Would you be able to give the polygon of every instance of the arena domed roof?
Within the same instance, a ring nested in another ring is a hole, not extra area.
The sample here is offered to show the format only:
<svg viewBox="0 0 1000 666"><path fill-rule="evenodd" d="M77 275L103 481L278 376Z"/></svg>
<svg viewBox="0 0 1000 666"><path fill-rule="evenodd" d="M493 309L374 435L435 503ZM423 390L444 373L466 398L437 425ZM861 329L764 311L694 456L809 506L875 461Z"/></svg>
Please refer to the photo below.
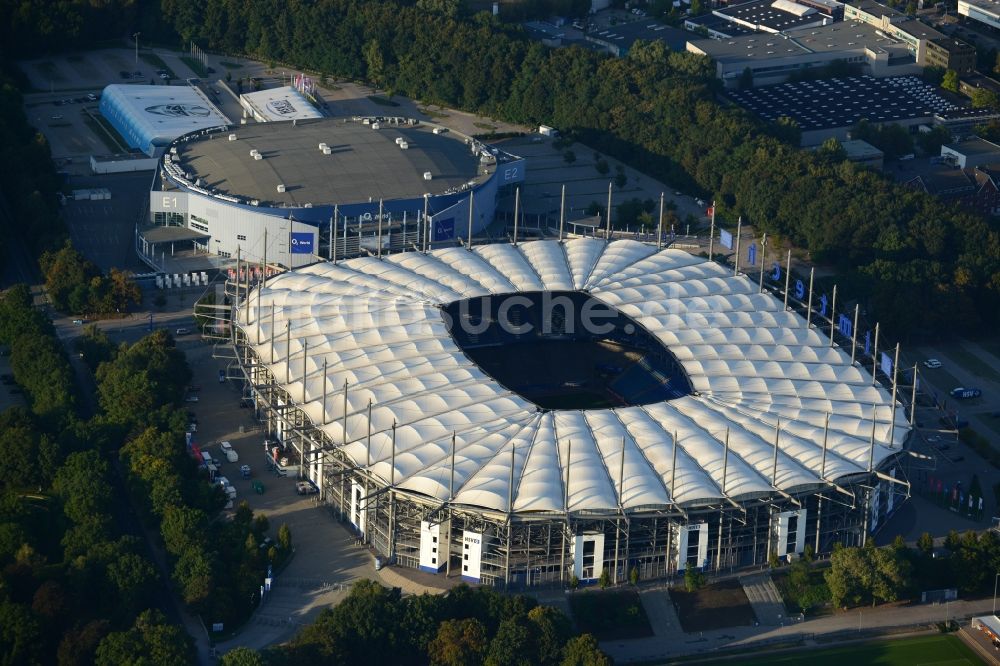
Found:
<svg viewBox="0 0 1000 666"><path fill-rule="evenodd" d="M638 511L671 505L691 506L814 490L844 477L862 473L900 451L909 430L903 410L897 410L893 429L891 395L845 352L745 276L688 253L625 240L578 239L478 246L471 251L458 247L314 265L271 278L263 290L253 290L238 316L247 341L290 398L353 464L398 490L479 510L520 513ZM441 308L472 297L541 291L582 291L632 318L660 341L682 365L694 392L676 399L637 406L581 410L544 410L499 383L469 359L452 337Z"/></svg>

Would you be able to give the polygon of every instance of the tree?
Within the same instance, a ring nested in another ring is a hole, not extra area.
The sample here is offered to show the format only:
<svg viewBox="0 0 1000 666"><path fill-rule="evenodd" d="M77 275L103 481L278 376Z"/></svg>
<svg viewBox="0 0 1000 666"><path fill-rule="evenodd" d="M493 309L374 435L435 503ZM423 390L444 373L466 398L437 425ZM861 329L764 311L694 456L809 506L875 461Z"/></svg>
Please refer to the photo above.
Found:
<svg viewBox="0 0 1000 666"><path fill-rule="evenodd" d="M704 587L706 581L703 573L692 566L685 567L684 576L684 584L687 592L694 592Z"/></svg>
<svg viewBox="0 0 1000 666"><path fill-rule="evenodd" d="M53 489L62 501L65 515L76 524L83 524L91 520L94 516L107 514L111 505L111 491L107 479L108 465L95 450L70 454L57 472L53 484Z"/></svg>
<svg viewBox="0 0 1000 666"><path fill-rule="evenodd" d="M597 640L590 634L584 634L570 639L565 646L562 666L612 666L612 660L600 650Z"/></svg>
<svg viewBox="0 0 1000 666"><path fill-rule="evenodd" d="M577 160L575 153L571 150L566 150L563 154L564 161L567 165L571 165Z"/></svg>
<svg viewBox="0 0 1000 666"><path fill-rule="evenodd" d="M754 85L754 80L753 73L750 67L745 67L740 76L738 82L739 89L744 90L752 89Z"/></svg>
<svg viewBox="0 0 1000 666"><path fill-rule="evenodd" d="M536 651L534 663L539 664L558 664L561 659L563 648L567 641L573 634L571 623L568 617L560 611L550 606L537 606L528 612L528 619Z"/></svg>
<svg viewBox="0 0 1000 666"><path fill-rule="evenodd" d="M41 663L41 651L43 635L38 621L25 606L7 601L1 601L0 606L0 658L5 665L32 665Z"/></svg>
<svg viewBox="0 0 1000 666"><path fill-rule="evenodd" d="M612 585L612 583L609 570L607 568L603 568L601 574L599 578L599 584L602 589L606 589Z"/></svg>
<svg viewBox="0 0 1000 666"><path fill-rule="evenodd" d="M147 663L159 666L185 666L195 661L195 657L192 640L181 627L168 624L162 613L154 610L146 610L138 616L132 628L126 631L108 634L100 643L97 649L95 663L99 666L115 666L126 663L135 664Z"/></svg>
<svg viewBox="0 0 1000 666"><path fill-rule="evenodd" d="M959 90L959 80L958 73L954 70L948 69L944 74L940 85L942 89L950 91L957 94Z"/></svg>
<svg viewBox="0 0 1000 666"><path fill-rule="evenodd" d="M221 658L220 662L221 666L265 666L266 663L262 656L255 650L245 647L238 647L229 651Z"/></svg>
<svg viewBox="0 0 1000 666"><path fill-rule="evenodd" d="M72 629L63 635L57 650L57 661L60 666L89 666L95 662L95 653L101 641L110 631L110 623L105 620L94 620L78 628Z"/></svg>
<svg viewBox="0 0 1000 666"><path fill-rule="evenodd" d="M923 532L918 539L916 545L919 552L925 556L929 556L932 554L934 547L934 540L929 532Z"/></svg>
<svg viewBox="0 0 1000 666"><path fill-rule="evenodd" d="M847 156L846 151L836 137L828 137L823 143L817 151L818 154L831 161L843 161Z"/></svg>
<svg viewBox="0 0 1000 666"><path fill-rule="evenodd" d="M531 634L527 627L518 619L506 619L501 622L494 638L490 643L485 662L486 666L529 666L534 663L531 647Z"/></svg>
<svg viewBox="0 0 1000 666"><path fill-rule="evenodd" d="M977 88L972 92L971 99L973 108L984 108L997 109L1000 105L1000 98L995 91L984 88Z"/></svg>
<svg viewBox="0 0 1000 666"><path fill-rule="evenodd" d="M283 523L279 528L277 535L277 541L282 550L287 553L291 550L292 544L292 537L290 529L287 524Z"/></svg>
<svg viewBox="0 0 1000 666"><path fill-rule="evenodd" d="M431 664L435 666L473 666L482 663L485 649L487 645L487 631L481 622L473 618L466 618L459 620L448 620L440 624L436 637L427 645L427 653Z"/></svg>
<svg viewBox="0 0 1000 666"><path fill-rule="evenodd" d="M638 585L640 575L637 567L633 566L629 573L629 577L630 583L634 586Z"/></svg>
<svg viewBox="0 0 1000 666"><path fill-rule="evenodd" d="M831 568L823 574L831 594L831 600L834 606L857 605L867 598L868 587L872 577L868 564L859 548L835 548L830 558Z"/></svg>

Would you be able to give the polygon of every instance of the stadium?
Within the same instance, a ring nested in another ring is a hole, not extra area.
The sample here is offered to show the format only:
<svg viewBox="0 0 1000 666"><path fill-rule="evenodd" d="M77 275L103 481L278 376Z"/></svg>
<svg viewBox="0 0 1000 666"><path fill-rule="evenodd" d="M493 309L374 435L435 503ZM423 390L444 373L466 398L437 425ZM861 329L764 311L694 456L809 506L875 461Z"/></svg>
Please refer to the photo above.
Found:
<svg viewBox="0 0 1000 666"><path fill-rule="evenodd" d="M270 278L263 284L230 284L235 354L266 430L282 443L268 454L275 468L308 477L319 489L322 502L371 546L381 561L488 584L515 587L601 578L624 581L634 567L643 579L676 575L691 566L713 572L767 563L769 556L794 557L809 545L821 553L840 543L860 546L909 495L901 458L911 429L901 408L868 369L874 358L841 346L747 276L682 251L625 240L574 239L447 248L319 263Z"/></svg>
<svg viewBox="0 0 1000 666"><path fill-rule="evenodd" d="M139 231L138 254L155 266L179 244L190 243L197 251L226 258L236 257L294 268L322 259L340 258L451 242L482 230L493 220L497 197L524 179L524 160L472 138L435 125L399 117L356 117L251 123L234 128L226 126L198 130L176 138L164 153L150 199L150 227ZM276 106L273 99L259 102L262 109Z"/></svg>

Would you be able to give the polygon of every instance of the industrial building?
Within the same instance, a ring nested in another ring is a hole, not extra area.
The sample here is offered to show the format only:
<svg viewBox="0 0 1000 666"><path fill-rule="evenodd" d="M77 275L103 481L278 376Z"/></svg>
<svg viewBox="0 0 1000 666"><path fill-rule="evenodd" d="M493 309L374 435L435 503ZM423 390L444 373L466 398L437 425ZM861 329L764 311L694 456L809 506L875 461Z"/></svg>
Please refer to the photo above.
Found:
<svg viewBox="0 0 1000 666"><path fill-rule="evenodd" d="M920 73L921 69L916 63L905 44L888 37L878 29L857 22L842 22L829 25L775 34L755 33L729 39L704 39L688 41L687 51L711 57L716 66L716 74L729 89L745 83L745 72L750 71L753 87L782 83L794 76L802 75L836 63L855 65L870 76L883 77Z"/></svg>
<svg viewBox="0 0 1000 666"><path fill-rule="evenodd" d="M995 0L958 0L957 11L959 15L981 23L995 29L1000 29L1000 3Z"/></svg>
<svg viewBox="0 0 1000 666"><path fill-rule="evenodd" d="M445 128L400 117L357 117L253 123L234 129L204 130L183 136L172 143L163 158L150 198L150 227L138 230L137 251L145 261L160 270L165 257L180 244L219 257L274 263L290 269L324 258L447 242L479 232L493 221L498 192L524 180L524 162L520 158ZM246 103L265 110L265 97L253 97Z"/></svg>
<svg viewBox="0 0 1000 666"><path fill-rule="evenodd" d="M896 124L906 127L922 125L946 124L945 119L956 121L967 111L941 95L938 89L915 76L894 77L880 79L868 76L788 83L749 90L733 90L726 93L731 99L767 121L776 121L784 116L794 120L802 132L802 146L820 145L826 138L835 137L842 141L848 139L849 129L862 120L875 124ZM967 110L972 113L979 110Z"/></svg>
<svg viewBox="0 0 1000 666"><path fill-rule="evenodd" d="M677 575L689 567L716 571L766 563L770 554L792 558L808 545L823 553L838 543L860 545L900 506L910 490L903 464L910 427L895 393L873 379L874 366L893 375L892 357L859 342L856 319L815 312L812 324L794 310L806 301L800 284L777 297L741 273L682 251L624 240L574 239L448 248L318 263L253 284L230 283L233 362L275 445L269 459L279 473L297 473L317 484L323 506L350 525L384 562L492 585L525 586L609 577L620 583L634 567L643 579ZM587 344L624 359L618 367L566 349ZM503 352L522 361L488 369L481 364ZM588 327L580 312L601 311L604 327Z"/></svg>

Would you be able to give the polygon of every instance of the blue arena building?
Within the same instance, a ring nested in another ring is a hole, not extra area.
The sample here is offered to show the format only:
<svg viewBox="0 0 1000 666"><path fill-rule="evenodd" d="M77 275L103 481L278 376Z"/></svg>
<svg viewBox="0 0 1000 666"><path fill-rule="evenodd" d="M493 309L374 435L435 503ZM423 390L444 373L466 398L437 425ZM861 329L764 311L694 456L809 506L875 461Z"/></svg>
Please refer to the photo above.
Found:
<svg viewBox="0 0 1000 666"><path fill-rule="evenodd" d="M426 246L462 239L485 228L493 220L498 194L524 179L524 160L452 130L410 119L395 117L356 117L248 124L239 128L202 129L176 139L163 156L150 204L151 227L140 234L137 251L155 267L166 251L165 242L191 241L199 251L234 258L239 250L243 258L294 267L322 259Z"/></svg>
<svg viewBox="0 0 1000 666"><path fill-rule="evenodd" d="M127 142L130 148L142 151L151 157L160 156L174 140L189 133L229 125L230 121L216 108L200 90L191 86L120 85L108 85L103 91L99 108L100 112Z"/></svg>

